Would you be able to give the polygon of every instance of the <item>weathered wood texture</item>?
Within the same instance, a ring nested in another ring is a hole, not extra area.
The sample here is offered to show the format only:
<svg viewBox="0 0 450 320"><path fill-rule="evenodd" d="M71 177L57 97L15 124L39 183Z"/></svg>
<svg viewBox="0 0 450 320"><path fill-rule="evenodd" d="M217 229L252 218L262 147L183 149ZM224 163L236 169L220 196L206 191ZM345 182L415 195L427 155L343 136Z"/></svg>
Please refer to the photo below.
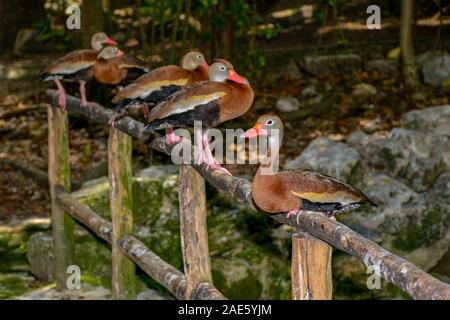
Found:
<svg viewBox="0 0 450 320"><path fill-rule="evenodd" d="M195 169L188 165L181 165L179 168L179 177L180 181L179 192L180 232L181 234L181 245L183 256L184 268L184 272L186 276L186 299L190 299L193 292L201 282L207 282L212 283L212 277L209 252L206 219L206 207L205 184L204 180L201 176Z"/></svg>
<svg viewBox="0 0 450 320"><path fill-rule="evenodd" d="M118 247L144 271L151 277L171 292L177 299L184 299L186 290L186 278L184 274L166 262L145 246L142 242L131 236L126 236L118 241ZM104 219L89 208L79 203L67 193L59 190L57 192L56 201L58 205L69 213L77 220L91 230L101 238L111 244L112 242L112 223ZM200 283L193 292L191 298L201 300L222 300L226 299L218 290L208 283Z"/></svg>
<svg viewBox="0 0 450 320"><path fill-rule="evenodd" d="M67 289L66 283L68 274L66 273L67 267L73 262L74 244L73 233L74 223L73 219L57 206L55 200L56 192L56 188L60 186L66 191L70 191L70 175L68 129L68 118L67 113L63 113L59 108L48 107L48 172L51 201L51 209L53 242L55 265L55 277L58 289L61 290Z"/></svg>
<svg viewBox="0 0 450 320"><path fill-rule="evenodd" d="M115 299L131 299L135 298L135 264L125 256L118 247L118 240L126 235L132 234L133 230L132 197L132 140L130 136L114 128L110 128L108 147L108 158L109 193L110 207L113 229L112 254L112 292Z"/></svg>
<svg viewBox="0 0 450 320"><path fill-rule="evenodd" d="M415 299L450 299L450 286L426 273L411 263L391 253L342 224L331 220L321 214L308 212L299 216L299 218L292 217L288 219L286 214L279 214L270 216L278 221L310 234L357 258L367 266L376 265L380 267L382 277L406 292ZM207 170L202 166L192 165L196 170L208 181L218 189L228 194L238 201L242 202L254 209L255 207L251 195L251 182L247 179L232 177L215 170ZM113 113L98 104L89 108L81 108L79 99L68 95L67 110L87 116L94 121L107 125L109 116ZM144 142L149 142L150 136L143 134L144 124L127 117L117 121L117 128L122 131ZM165 144L163 138L156 138L149 146L154 149L166 153L170 153L170 149ZM57 90L47 90L47 94L51 103L56 104L58 99Z"/></svg>
<svg viewBox="0 0 450 320"><path fill-rule="evenodd" d="M331 261L331 256L332 250L331 246L324 242L307 234L294 234L292 237L292 255L291 266L292 300L332 300L332 284Z"/></svg>

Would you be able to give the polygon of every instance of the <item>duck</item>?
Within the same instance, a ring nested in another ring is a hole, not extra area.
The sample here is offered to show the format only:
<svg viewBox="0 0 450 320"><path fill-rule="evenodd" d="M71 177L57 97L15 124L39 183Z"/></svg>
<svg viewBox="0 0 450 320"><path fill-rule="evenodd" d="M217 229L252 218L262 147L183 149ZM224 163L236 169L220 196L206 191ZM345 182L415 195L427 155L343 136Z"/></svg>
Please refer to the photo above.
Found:
<svg viewBox="0 0 450 320"><path fill-rule="evenodd" d="M103 32L98 32L92 35L91 42L92 49L77 50L71 52L55 61L40 72L41 81L54 81L58 89L59 94L58 105L62 110L66 110L66 93L61 81L71 82L78 81L81 100L81 106L85 108L89 104L86 97L85 83L93 78L92 68L97 61L97 55L103 48L109 45L115 46L118 44Z"/></svg>
<svg viewBox="0 0 450 320"><path fill-rule="evenodd" d="M196 130L195 135L196 142L201 151L197 160L197 164L206 164L207 169L213 169L225 171L228 174L230 174L212 155L209 144L207 132L203 133L201 132L230 120L240 117L248 111L253 103L254 97L254 93L248 80L240 75L234 70L234 66L228 61L223 59L216 59L212 65L208 68L208 81L198 82L184 88L171 96L168 100L161 103L151 110L148 117L148 122L144 132L148 133L160 129L185 128L194 126L194 122L201 122L202 130Z"/></svg>
<svg viewBox="0 0 450 320"><path fill-rule="evenodd" d="M97 56L96 62L92 68L93 75L96 81L102 84L118 86L121 91L123 86L132 82L145 73L150 72L147 63L129 54L124 53L114 46L110 46L102 49ZM118 55L119 50L122 54Z"/></svg>
<svg viewBox="0 0 450 320"><path fill-rule="evenodd" d="M249 139L259 137L265 137L269 143L267 161L261 164L252 181L252 198L258 208L270 214L287 213L288 217L298 215L305 211L320 212L335 220L335 216L355 209L365 204L377 206L374 202L367 197L361 190L328 175L312 170L299 169L278 171L278 149L282 143L284 129L282 121L279 117L273 114L267 114L260 117L254 126L243 133L240 137Z"/></svg>
<svg viewBox="0 0 450 320"><path fill-rule="evenodd" d="M172 65L161 67L143 75L117 93L112 100L112 103L116 105L115 110L118 113L110 120L110 124L112 124L126 114L126 110L134 106L138 108L143 107L146 115L148 115L148 108L168 99L174 93L178 91L182 88L197 82L208 80L208 70L209 66L203 53L196 49L191 49L182 56L180 66Z"/></svg>

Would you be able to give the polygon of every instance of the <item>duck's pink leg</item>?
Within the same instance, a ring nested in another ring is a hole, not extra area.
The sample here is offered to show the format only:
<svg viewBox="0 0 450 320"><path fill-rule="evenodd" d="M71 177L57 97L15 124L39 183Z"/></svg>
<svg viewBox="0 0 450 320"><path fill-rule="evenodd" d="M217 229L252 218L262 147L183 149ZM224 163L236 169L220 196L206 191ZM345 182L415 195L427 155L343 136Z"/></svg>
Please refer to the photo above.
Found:
<svg viewBox="0 0 450 320"><path fill-rule="evenodd" d="M231 174L228 170L221 166L219 162L213 157L210 147L208 139L207 132L205 132L203 136L204 155L206 159L206 168L209 169L224 171L227 174L231 176Z"/></svg>
<svg viewBox="0 0 450 320"><path fill-rule="evenodd" d="M195 138L198 150L198 157L196 161L193 162L196 164L200 164L205 163L203 145L202 136L202 132L199 130L195 130ZM194 154L195 156L195 153Z"/></svg>
<svg viewBox="0 0 450 320"><path fill-rule="evenodd" d="M79 81L80 86L79 88L81 100L80 106L82 107L86 107L90 106L91 103L87 101L86 94L86 82L82 80Z"/></svg>
<svg viewBox="0 0 450 320"><path fill-rule="evenodd" d="M298 209L294 209L290 211L289 211L287 215L287 218L289 218L293 216L295 216L300 213L300 210Z"/></svg>
<svg viewBox="0 0 450 320"><path fill-rule="evenodd" d="M165 141L167 145L171 145L176 144L182 142L183 138L184 137L180 137L175 134L173 128L167 128L166 131Z"/></svg>
<svg viewBox="0 0 450 320"><path fill-rule="evenodd" d="M54 79L54 81L57 86L59 94L58 104L62 111L65 111L66 109L66 102L67 104L66 98L66 94L63 86L60 80L58 79Z"/></svg>

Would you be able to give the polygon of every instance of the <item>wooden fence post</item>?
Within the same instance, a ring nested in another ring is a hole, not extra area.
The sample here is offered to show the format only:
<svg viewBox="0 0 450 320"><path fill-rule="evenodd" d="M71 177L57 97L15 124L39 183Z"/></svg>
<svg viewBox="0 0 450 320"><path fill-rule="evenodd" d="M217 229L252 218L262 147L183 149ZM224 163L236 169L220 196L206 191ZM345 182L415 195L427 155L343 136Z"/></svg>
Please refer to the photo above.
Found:
<svg viewBox="0 0 450 320"><path fill-rule="evenodd" d="M292 237L292 263L291 267L292 287L292 300L332 300L332 295L331 255L332 251L331 246L319 239L313 237L307 234L294 234Z"/></svg>
<svg viewBox="0 0 450 320"><path fill-rule="evenodd" d="M68 130L68 114L55 107L48 107L48 169L49 185L51 200L51 212L53 241L54 263L55 263L54 274L58 290L62 290L67 288L66 280L68 275L66 272L68 266L73 262L74 242L73 235L74 221L70 216L57 206L56 201L56 194L57 188L63 188L65 192L70 192L70 174L69 153Z"/></svg>
<svg viewBox="0 0 450 320"><path fill-rule="evenodd" d="M208 243L206 219L206 207L205 184L204 180L200 174L190 165L180 165L179 170L179 177L180 181L179 192L179 205L180 221L181 243L184 265L184 271L186 278L186 299L191 299L192 294L198 285L203 282L207 282L212 283L212 278Z"/></svg>
<svg viewBox="0 0 450 320"><path fill-rule="evenodd" d="M132 201L132 140L130 136L114 128L110 128L108 144L108 159L109 191L111 218L113 227L112 246L112 291L114 299L131 299L135 298L135 266L133 262L123 254L118 246L118 241L124 236L132 234L133 230Z"/></svg>

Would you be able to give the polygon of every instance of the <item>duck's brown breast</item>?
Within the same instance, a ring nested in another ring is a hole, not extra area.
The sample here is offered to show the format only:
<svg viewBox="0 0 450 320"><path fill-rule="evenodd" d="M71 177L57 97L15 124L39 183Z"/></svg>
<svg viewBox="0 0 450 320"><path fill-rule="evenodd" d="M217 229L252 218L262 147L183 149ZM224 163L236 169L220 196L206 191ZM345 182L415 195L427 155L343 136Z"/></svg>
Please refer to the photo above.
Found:
<svg viewBox="0 0 450 320"><path fill-rule="evenodd" d="M128 70L119 68L117 61L106 61L100 61L95 64L93 68L93 73L96 80L101 83L113 85L118 84L125 78L127 71Z"/></svg>
<svg viewBox="0 0 450 320"><path fill-rule="evenodd" d="M275 213L286 212L300 208L300 202L298 198L294 196L286 186L280 176L276 174L268 175L261 174L261 169L259 169L253 180L252 187L252 197L256 205L262 210L269 213Z"/></svg>

